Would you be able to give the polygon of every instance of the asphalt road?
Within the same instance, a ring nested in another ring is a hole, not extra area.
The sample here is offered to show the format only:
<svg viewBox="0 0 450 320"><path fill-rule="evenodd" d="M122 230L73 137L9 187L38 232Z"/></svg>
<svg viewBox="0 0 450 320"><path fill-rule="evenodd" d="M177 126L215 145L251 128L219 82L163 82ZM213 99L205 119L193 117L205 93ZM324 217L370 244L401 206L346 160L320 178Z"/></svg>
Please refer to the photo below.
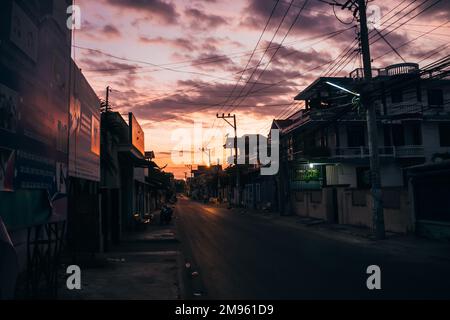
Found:
<svg viewBox="0 0 450 320"><path fill-rule="evenodd" d="M263 219L257 218L226 209L198 203L182 198L177 205L177 225L185 259L192 265L189 274L195 271L199 273L198 279L190 280L186 287L194 291L187 294L188 299L193 292L202 292L202 298L217 299L365 299L450 298L450 270L448 262L430 261L414 261L362 246L332 239L294 228L275 225ZM376 264L381 268L381 290L368 290L366 284L368 276L366 272L367 266Z"/></svg>

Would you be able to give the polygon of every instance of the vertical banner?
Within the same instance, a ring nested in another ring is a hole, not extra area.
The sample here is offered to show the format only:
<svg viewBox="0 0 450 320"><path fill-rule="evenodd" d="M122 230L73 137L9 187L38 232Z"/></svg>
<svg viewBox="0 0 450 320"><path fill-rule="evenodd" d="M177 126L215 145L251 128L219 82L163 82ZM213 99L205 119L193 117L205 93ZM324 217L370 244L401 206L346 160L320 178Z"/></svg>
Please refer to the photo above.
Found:
<svg viewBox="0 0 450 320"><path fill-rule="evenodd" d="M141 127L136 119L132 113L129 113L129 117L130 137L132 146L134 146L141 154L143 157L145 154L145 148L144 133Z"/></svg>
<svg viewBox="0 0 450 320"><path fill-rule="evenodd" d="M78 67L72 61L71 80L71 84L69 126L69 176L95 181L100 181L100 101L94 91L90 86Z"/></svg>

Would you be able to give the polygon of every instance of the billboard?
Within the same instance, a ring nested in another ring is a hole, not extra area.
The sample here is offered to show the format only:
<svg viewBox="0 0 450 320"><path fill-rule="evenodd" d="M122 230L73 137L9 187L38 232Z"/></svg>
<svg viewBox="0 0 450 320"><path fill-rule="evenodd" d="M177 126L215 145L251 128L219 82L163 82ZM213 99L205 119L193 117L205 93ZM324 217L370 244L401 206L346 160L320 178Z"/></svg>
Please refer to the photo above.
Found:
<svg viewBox="0 0 450 320"><path fill-rule="evenodd" d="M141 127L132 113L129 113L129 119L130 135L131 143L142 155L143 157L145 154L145 148L144 133Z"/></svg>
<svg viewBox="0 0 450 320"><path fill-rule="evenodd" d="M79 69L73 61L72 63L70 93L69 135L69 176L95 181L100 181L100 101L95 93Z"/></svg>
<svg viewBox="0 0 450 320"><path fill-rule="evenodd" d="M1 33L0 60L0 191L13 191L19 189L44 189L48 191L49 199L55 199L56 195L66 193L67 162L68 154L68 94L70 47L67 43L67 34L62 34L49 19L39 23L39 17L30 16L14 1L6 3L2 17L8 17L2 22L7 23L7 30ZM23 7L29 3L22 3Z"/></svg>

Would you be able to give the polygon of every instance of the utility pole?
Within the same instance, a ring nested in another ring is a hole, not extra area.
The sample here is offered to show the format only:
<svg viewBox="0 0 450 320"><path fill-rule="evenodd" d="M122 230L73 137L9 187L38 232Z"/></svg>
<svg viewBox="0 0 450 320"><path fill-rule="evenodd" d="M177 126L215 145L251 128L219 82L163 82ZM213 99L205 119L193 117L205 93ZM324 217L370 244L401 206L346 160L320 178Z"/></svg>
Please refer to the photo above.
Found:
<svg viewBox="0 0 450 320"><path fill-rule="evenodd" d="M199 151L202 151L202 163L203 161L203 153L206 153L207 151L208 157L208 166L211 166L212 162L211 164L211 149L203 147L199 149L201 150Z"/></svg>
<svg viewBox="0 0 450 320"><path fill-rule="evenodd" d="M234 163L236 167L236 178L237 198L237 202L239 206L240 204L240 178L238 162L238 153L237 132L237 126L236 117L235 113L234 115L229 114L227 115L223 114L221 115L217 114L216 116L218 119L222 119L228 123L232 128L233 126L235 136L234 139L234 146L235 152L234 159ZM233 119L233 123L232 123L227 119Z"/></svg>
<svg viewBox="0 0 450 320"><path fill-rule="evenodd" d="M380 240L385 238L385 231L383 207L382 201L381 184L379 156L377 124L376 115L376 110L371 95L373 89L372 78L372 70L366 11L366 0L348 0L342 5L337 3L333 4L341 7L341 9L347 9L353 12L355 18L359 12L360 39L364 71L364 84L360 97L362 105L366 107L366 114L370 160L371 191L372 199L372 214L374 233L376 239Z"/></svg>
<svg viewBox="0 0 450 320"><path fill-rule="evenodd" d="M364 70L365 88L362 93L361 100L366 107L366 114L368 134L368 139L370 158L371 182L371 188L373 204L372 208L373 220L373 225L376 239L380 240L385 238L385 233L384 216L382 200L379 156L377 123L376 116L376 109L371 97L371 92L373 88L372 83L372 70L366 13L366 0L358 0L358 4L360 21L360 28L361 46L363 58Z"/></svg>
<svg viewBox="0 0 450 320"><path fill-rule="evenodd" d="M193 175L193 172L192 174L193 167L191 163L190 165L186 165L184 166L190 170L190 176L192 179Z"/></svg>
<svg viewBox="0 0 450 320"><path fill-rule="evenodd" d="M220 191L221 187L220 178L220 161L218 157L217 162L217 197L220 204L221 200Z"/></svg>
<svg viewBox="0 0 450 320"><path fill-rule="evenodd" d="M106 88L106 92L105 107L105 111L107 112L111 111L111 109L109 105L109 93L111 90L110 86L107 86Z"/></svg>

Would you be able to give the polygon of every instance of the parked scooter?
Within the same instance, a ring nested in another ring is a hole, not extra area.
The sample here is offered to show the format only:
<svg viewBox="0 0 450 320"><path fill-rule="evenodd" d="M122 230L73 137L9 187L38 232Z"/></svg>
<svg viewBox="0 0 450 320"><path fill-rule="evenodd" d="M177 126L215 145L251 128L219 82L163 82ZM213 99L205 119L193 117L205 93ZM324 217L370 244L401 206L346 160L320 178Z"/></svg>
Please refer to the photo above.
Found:
<svg viewBox="0 0 450 320"><path fill-rule="evenodd" d="M160 213L160 223L161 225L165 224L169 224L171 221L173 213L173 209L167 205L163 205L163 206Z"/></svg>

